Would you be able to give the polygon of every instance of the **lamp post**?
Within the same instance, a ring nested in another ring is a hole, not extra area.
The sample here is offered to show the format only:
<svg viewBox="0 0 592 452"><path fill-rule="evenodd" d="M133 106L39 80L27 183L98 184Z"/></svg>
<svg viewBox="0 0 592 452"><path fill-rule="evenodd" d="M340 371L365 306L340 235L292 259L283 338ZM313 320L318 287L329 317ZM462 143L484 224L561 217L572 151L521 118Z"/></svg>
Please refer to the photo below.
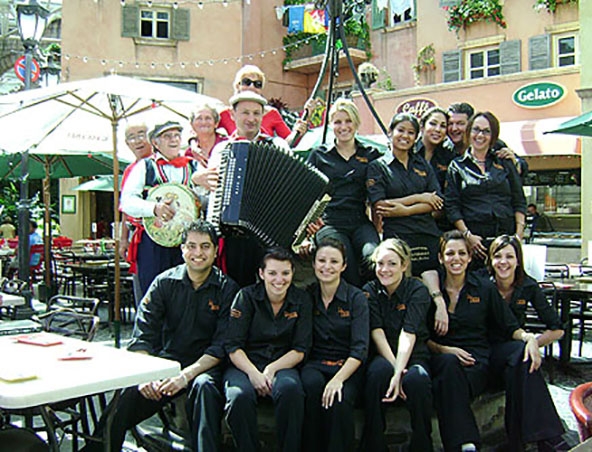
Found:
<svg viewBox="0 0 592 452"><path fill-rule="evenodd" d="M19 278L27 283L23 292L26 302L24 309L20 309L19 317L28 317L33 313L32 302L32 294L30 288L30 270L29 235L30 231L29 220L29 175L28 170L29 154L28 149L21 154L21 172L20 195L18 210L18 230L19 242L18 246L19 268ZM44 32L49 11L45 8L38 4L36 0L28 0L30 1L16 5L19 34L25 48L25 90L30 89L32 58L32 52L39 42Z"/></svg>

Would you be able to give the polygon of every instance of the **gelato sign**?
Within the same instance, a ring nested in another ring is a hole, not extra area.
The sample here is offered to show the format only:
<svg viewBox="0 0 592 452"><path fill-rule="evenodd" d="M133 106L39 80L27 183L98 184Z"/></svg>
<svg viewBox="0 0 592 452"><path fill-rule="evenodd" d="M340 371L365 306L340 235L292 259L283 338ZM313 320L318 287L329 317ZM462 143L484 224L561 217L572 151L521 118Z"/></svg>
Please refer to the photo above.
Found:
<svg viewBox="0 0 592 452"><path fill-rule="evenodd" d="M421 118L424 113L429 109L437 105L435 102L429 99L425 98L415 98L403 102L397 106L394 113L408 113L412 114L418 118Z"/></svg>
<svg viewBox="0 0 592 452"><path fill-rule="evenodd" d="M541 108L550 106L555 104L562 100L566 94L566 90L562 85L551 82L539 82L526 85L520 88L513 93L512 99L515 104L524 108Z"/></svg>

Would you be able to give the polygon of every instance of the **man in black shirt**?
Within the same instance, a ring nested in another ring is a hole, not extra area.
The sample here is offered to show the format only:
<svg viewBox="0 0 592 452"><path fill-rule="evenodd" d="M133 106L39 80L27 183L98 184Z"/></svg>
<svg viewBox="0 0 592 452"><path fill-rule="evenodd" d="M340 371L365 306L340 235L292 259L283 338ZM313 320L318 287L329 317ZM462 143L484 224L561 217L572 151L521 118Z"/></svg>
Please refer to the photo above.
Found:
<svg viewBox="0 0 592 452"><path fill-rule="evenodd" d="M219 365L224 356L224 336L227 328L231 302L238 290L238 285L213 265L217 251L218 240L214 227L205 221L199 220L188 226L184 234L181 249L185 263L164 272L156 277L142 301L136 319L129 350L178 361L182 369L179 376L127 388L117 403L110 433L111 451L120 451L124 440L126 431L154 414L168 402L189 390L187 408L190 415L194 450L219 450L220 425L224 400L220 392L222 372ZM102 450L102 445L90 442L84 450ZM103 433L105 420L103 416L95 435Z"/></svg>

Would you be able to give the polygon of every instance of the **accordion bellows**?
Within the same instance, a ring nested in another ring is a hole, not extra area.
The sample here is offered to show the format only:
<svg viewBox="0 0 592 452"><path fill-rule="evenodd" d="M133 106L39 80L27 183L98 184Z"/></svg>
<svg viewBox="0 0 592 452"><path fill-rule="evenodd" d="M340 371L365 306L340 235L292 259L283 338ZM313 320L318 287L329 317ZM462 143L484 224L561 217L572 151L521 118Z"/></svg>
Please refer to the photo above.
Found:
<svg viewBox="0 0 592 452"><path fill-rule="evenodd" d="M306 225L320 216L328 200L322 199L326 192L329 181L325 175L314 167L289 153L272 145L254 142L240 141L231 144L223 151L221 157L219 182L212 201L208 207L207 219L218 227L223 234L237 234L250 233L267 246L278 246L289 248L295 245L304 238Z"/></svg>

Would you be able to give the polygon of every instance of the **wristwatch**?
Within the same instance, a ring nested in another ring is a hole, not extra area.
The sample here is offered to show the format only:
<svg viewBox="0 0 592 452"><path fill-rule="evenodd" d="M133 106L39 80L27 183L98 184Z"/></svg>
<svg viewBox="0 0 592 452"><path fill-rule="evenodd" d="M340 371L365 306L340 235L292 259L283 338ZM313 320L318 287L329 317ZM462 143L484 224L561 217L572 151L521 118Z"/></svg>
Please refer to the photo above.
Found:
<svg viewBox="0 0 592 452"><path fill-rule="evenodd" d="M434 299L438 297L443 297L442 291L438 290L430 293L431 298Z"/></svg>

